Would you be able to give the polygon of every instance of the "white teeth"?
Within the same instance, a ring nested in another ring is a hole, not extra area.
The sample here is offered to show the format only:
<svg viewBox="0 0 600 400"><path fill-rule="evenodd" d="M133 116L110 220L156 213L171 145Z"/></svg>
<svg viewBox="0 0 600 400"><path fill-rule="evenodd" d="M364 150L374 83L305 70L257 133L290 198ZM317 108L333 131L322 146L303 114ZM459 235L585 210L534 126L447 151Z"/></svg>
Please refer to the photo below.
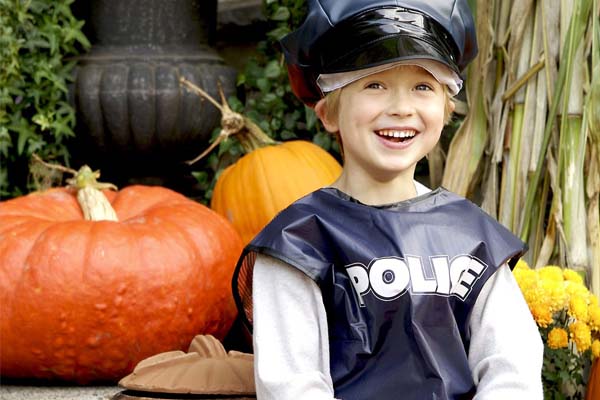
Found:
<svg viewBox="0 0 600 400"><path fill-rule="evenodd" d="M405 138L414 137L417 133L413 130L404 130L400 131L396 130L379 130L378 133L379 135L384 136L398 138Z"/></svg>

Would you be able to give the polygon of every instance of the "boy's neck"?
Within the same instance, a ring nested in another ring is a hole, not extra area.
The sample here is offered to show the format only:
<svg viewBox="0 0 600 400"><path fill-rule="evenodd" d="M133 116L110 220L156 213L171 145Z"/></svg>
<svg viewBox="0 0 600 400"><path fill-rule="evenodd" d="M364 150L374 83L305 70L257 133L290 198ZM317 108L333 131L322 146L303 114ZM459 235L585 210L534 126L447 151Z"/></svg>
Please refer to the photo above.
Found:
<svg viewBox="0 0 600 400"><path fill-rule="evenodd" d="M381 205L394 203L410 199L417 196L417 192L414 182L414 174L408 171L404 174L395 176L393 179L385 180L376 180L368 176L352 176L351 178L345 169L340 176L331 186L336 188L364 204L371 205Z"/></svg>

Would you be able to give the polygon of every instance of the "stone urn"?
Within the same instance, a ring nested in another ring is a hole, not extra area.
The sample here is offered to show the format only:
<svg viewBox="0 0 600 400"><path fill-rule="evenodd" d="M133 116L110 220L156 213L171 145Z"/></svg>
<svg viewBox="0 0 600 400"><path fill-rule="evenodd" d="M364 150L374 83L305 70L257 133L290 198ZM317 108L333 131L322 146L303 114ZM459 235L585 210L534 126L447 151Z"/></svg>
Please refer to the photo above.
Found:
<svg viewBox="0 0 600 400"><path fill-rule="evenodd" d="M131 183L165 183L161 176L180 174L185 170L184 163L208 147L213 130L219 125L220 111L179 84L179 77L185 77L219 100L219 85L227 96L235 92L236 71L227 65L211 46L214 42L218 0L90 0L76 3L76 15L85 20L84 31L92 44L90 51L78 58L71 96L77 112L77 143L73 151L75 162L81 160L94 168L101 168L103 178L109 177L118 184Z"/></svg>

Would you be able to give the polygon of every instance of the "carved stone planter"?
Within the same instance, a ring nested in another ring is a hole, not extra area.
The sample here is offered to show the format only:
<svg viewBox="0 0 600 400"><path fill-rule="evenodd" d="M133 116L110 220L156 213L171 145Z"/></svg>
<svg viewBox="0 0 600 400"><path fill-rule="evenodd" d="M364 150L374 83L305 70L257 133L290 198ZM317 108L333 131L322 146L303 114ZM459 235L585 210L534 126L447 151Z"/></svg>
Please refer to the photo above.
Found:
<svg viewBox="0 0 600 400"><path fill-rule="evenodd" d="M86 33L92 43L92 49L78 60L72 96L77 112L77 156L103 169L103 174L127 168L128 174L159 175L171 166L181 167L183 161L192 158L208 146L212 131L220 122L220 113L216 108L179 85L178 79L181 75L201 86L217 99L219 83L227 95L234 94L236 73L234 69L227 66L211 46L214 41L217 0L90 0L79 6L86 21Z"/></svg>

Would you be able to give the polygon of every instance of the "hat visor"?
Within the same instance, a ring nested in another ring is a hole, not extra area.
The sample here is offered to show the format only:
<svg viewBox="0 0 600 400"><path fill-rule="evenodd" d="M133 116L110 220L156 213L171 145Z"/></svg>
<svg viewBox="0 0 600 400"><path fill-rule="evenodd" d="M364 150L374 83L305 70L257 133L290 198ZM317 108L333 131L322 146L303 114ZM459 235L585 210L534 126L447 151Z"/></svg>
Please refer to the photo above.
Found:
<svg viewBox="0 0 600 400"><path fill-rule="evenodd" d="M429 59L419 58L413 58L411 59L405 59L375 66L345 72L341 72L326 74L320 74L316 81L323 94L336 90L370 75L375 74L403 65L412 65L421 67L430 73L437 81L446 86L449 90L450 95L455 96L461 90L463 81L457 73L450 69L447 65L440 62Z"/></svg>
<svg viewBox="0 0 600 400"><path fill-rule="evenodd" d="M416 59L428 59L440 62L458 74L461 74L448 48L438 45L437 40L432 40L424 35L413 35L402 33L388 35L376 41L372 41L364 45L358 45L340 55L340 50L321 54L338 54L336 58L323 59L323 66L322 73L331 73L344 72L373 67L398 61Z"/></svg>

